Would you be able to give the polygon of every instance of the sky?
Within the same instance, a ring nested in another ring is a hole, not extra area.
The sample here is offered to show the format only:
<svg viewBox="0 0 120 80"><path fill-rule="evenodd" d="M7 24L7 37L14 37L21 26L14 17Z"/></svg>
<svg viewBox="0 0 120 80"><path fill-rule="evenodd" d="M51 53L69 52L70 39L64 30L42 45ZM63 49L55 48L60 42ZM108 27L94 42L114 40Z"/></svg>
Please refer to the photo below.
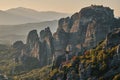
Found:
<svg viewBox="0 0 120 80"><path fill-rule="evenodd" d="M120 0L0 0L0 10L6 10L11 8L22 7L34 9L40 11L54 11L68 13L74 13L80 11L81 8L88 6L92 5L90 4L97 5L103 5L111 8L114 9L115 16L120 16Z"/></svg>

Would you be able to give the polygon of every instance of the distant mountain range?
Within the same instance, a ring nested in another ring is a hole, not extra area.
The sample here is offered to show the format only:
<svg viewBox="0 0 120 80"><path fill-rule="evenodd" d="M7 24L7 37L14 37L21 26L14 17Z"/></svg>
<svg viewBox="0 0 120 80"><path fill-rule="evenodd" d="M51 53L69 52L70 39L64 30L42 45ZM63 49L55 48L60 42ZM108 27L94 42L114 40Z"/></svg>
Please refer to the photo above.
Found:
<svg viewBox="0 0 120 80"><path fill-rule="evenodd" d="M63 13L51 11L40 11L42 12L38 11L32 9L20 7L17 8L12 8L5 11L0 10L0 25L10 25L21 24L28 23L39 22L46 21L57 20L62 17L70 16L71 15L67 13Z"/></svg>
<svg viewBox="0 0 120 80"><path fill-rule="evenodd" d="M0 10L0 43L3 43L8 44L20 39L24 41L25 39L25 37L30 30L37 29L38 31L38 32L46 27L50 27L52 32L56 31L57 25L57 20L59 20L59 18L64 17L70 16L71 15L67 13L63 13L52 11L37 11L32 9L20 7L16 7L18 8L12 8L5 11Z"/></svg>
<svg viewBox="0 0 120 80"><path fill-rule="evenodd" d="M30 23L15 25L0 25L0 44L11 44L17 40L21 40L25 42L26 37L29 31L35 29L39 31L37 32L39 32L46 27L48 27L49 26L52 32L55 32L57 27L58 21L56 20L52 20L54 21L47 21L36 23Z"/></svg>

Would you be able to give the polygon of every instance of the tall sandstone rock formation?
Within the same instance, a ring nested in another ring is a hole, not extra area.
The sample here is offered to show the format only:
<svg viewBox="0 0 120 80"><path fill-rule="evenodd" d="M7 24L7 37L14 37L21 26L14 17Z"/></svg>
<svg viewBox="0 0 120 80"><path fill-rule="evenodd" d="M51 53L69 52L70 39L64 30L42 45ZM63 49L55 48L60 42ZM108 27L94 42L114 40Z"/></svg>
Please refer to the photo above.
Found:
<svg viewBox="0 0 120 80"><path fill-rule="evenodd" d="M24 53L25 55L33 57L39 60L41 66L44 66L51 63L52 61L52 56L54 55L55 57L60 55L65 56L64 54L67 48L68 50L71 45L71 53L74 54L81 51L82 50L84 50L95 47L99 42L105 39L107 34L116 28L119 28L120 26L120 19L117 19L114 17L113 10L108 7L99 6L93 5L91 5L91 6L83 8L80 12L74 14L70 17L65 18L61 18L58 23L58 27L56 32L52 35L51 31L50 31L49 27L44 30L40 31L39 36L36 30L33 30L29 32L26 43L21 51L22 56Z"/></svg>
<svg viewBox="0 0 120 80"><path fill-rule="evenodd" d="M70 45L72 46L73 50L73 52L77 52L84 48L88 49L96 46L100 41L105 39L106 35L113 30L116 26L113 26L114 20L115 20L113 12L113 10L108 7L99 6L93 5L91 5L91 6L83 8L80 12L76 13L70 17L60 19L59 21L58 28L56 32L57 33L54 33L55 46L56 54L58 50L59 51L65 51L67 46Z"/></svg>
<svg viewBox="0 0 120 80"><path fill-rule="evenodd" d="M19 56L23 62L24 64L24 60L28 61L26 60L31 57L32 58L36 58L39 62L39 64L41 67L46 65L51 64L52 60L52 57L54 53L54 49L53 40L52 34L49 27L45 28L45 30L42 30L38 36L37 30L33 30L28 33L26 44L22 44L22 46L18 44L22 43L20 40L18 43L18 41L14 43L13 48L15 47L16 49L20 47L20 49L17 53L19 52L20 55Z"/></svg>
<svg viewBox="0 0 120 80"><path fill-rule="evenodd" d="M45 65L53 63L52 62L52 57L54 53L54 47L52 34L49 27L47 29L46 27L44 31L43 29L40 33L40 45L41 43L39 50L40 48L40 56L41 66L45 66Z"/></svg>
<svg viewBox="0 0 120 80"><path fill-rule="evenodd" d="M29 55L34 57L38 59L39 61L39 45L40 47L39 42L39 38L37 32L37 30L33 30L31 31L30 31L27 37L27 41L26 44L27 48L27 52Z"/></svg>

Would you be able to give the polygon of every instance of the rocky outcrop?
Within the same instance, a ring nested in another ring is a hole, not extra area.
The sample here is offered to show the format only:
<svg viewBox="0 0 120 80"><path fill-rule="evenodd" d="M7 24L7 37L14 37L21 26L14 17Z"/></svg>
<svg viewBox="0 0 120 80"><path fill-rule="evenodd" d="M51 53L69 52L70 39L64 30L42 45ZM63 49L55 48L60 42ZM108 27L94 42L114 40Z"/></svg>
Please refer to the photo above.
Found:
<svg viewBox="0 0 120 80"><path fill-rule="evenodd" d="M39 40L37 32L37 30L34 30L30 31L27 37L27 41L26 44L27 44L31 47L30 48L32 48L32 46L34 46L36 42L40 41Z"/></svg>
<svg viewBox="0 0 120 80"><path fill-rule="evenodd" d="M13 45L13 49L14 48L18 51L20 52L23 48L24 47L24 43L21 41L15 41L17 42L13 43L12 47Z"/></svg>
<svg viewBox="0 0 120 80"><path fill-rule="evenodd" d="M26 44L27 48L26 52L31 56L36 57L39 61L39 36L38 38L37 30L33 30L31 31L30 31L27 37L27 41Z"/></svg>
<svg viewBox="0 0 120 80"><path fill-rule="evenodd" d="M62 57L57 59L56 62L57 60L59 64L56 63L57 68L52 68L54 69L50 72L52 73L56 70L58 69L58 71L52 75L49 79L51 80L58 79L58 78L62 80L93 80L114 80L114 77L117 80L119 80L120 78L118 75L119 75L120 71L120 30L119 28L110 32L102 42L97 45L97 47L89 49L90 50L85 51L83 55L75 56L74 56L68 61L64 61L61 63L59 62L61 58L63 61L63 55ZM61 72L62 70L62 74Z"/></svg>
<svg viewBox="0 0 120 80"><path fill-rule="evenodd" d="M120 44L120 28L118 28L114 30L108 34L106 38L106 43L108 44L106 44L109 48L114 46L118 44Z"/></svg>
<svg viewBox="0 0 120 80"><path fill-rule="evenodd" d="M111 8L100 6L91 6L91 9L88 9L92 11L90 15L86 15L85 17L87 18L88 16L91 21L89 21L87 28L85 40L85 45L88 46L96 46L96 44L98 44L101 40L105 39L106 35L107 34L112 30L115 28L111 26L113 25L111 24L114 19L113 10L109 9ZM86 12L87 14L89 13L87 12Z"/></svg>
<svg viewBox="0 0 120 80"><path fill-rule="evenodd" d="M37 58L40 62L40 65L43 66L44 66L51 63L52 61L52 59L51 59L54 52L54 50L53 39L52 34L49 27L47 27L47 29L46 27L44 31L43 29L40 33L40 37L39 38L36 30L33 30L28 34L27 43L26 43L28 51L27 49L27 53L30 53L30 56Z"/></svg>
<svg viewBox="0 0 120 80"><path fill-rule="evenodd" d="M21 59L20 60L22 51L23 50L25 45L24 44L22 41L15 41L17 42L13 43L12 47L14 48L16 54L14 55L15 61L16 62L18 63Z"/></svg>
<svg viewBox="0 0 120 80"><path fill-rule="evenodd" d="M40 49L40 60L42 64L41 65L43 66L49 64L51 64L52 60L52 57L54 53L54 47L52 34L49 27L47 27L47 29L46 27L44 31L43 29L40 33L40 41L41 45L39 49Z"/></svg>
<svg viewBox="0 0 120 80"><path fill-rule="evenodd" d="M74 51L72 52L80 51L84 46L87 49L94 47L102 40L105 39L106 35L116 27L112 25L114 24L113 23L115 19L114 17L113 10L108 7L99 6L93 5L91 5L91 6L83 8L80 12L76 13L70 17L60 19L59 21L58 28L55 34L54 33L55 44L54 42L55 46L55 50L57 50L56 53L58 50L65 51L66 47L69 45L71 45L72 46Z"/></svg>
<svg viewBox="0 0 120 80"><path fill-rule="evenodd" d="M52 57L54 53L54 47L52 34L49 27L47 27L47 29L46 27L44 31L43 29L40 33L40 36L38 35L37 30L33 30L28 33L26 44L22 44L24 43L20 41L18 41L13 44L13 48L16 48L18 52L17 53L19 52L19 54L18 58L22 58L18 60L21 60L24 64L26 60L27 62L27 58L28 59L32 58L30 59L36 58L38 60L41 67L49 64L52 62Z"/></svg>

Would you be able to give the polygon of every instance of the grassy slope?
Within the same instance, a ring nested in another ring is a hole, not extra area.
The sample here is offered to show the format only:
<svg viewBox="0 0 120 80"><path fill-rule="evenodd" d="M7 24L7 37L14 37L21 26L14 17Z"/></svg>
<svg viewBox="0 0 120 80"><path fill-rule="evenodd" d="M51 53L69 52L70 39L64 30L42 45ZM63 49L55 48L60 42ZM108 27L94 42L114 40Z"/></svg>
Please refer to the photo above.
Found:
<svg viewBox="0 0 120 80"><path fill-rule="evenodd" d="M48 66L44 67L40 69L41 68L37 69L34 69L26 73L19 75L17 75L13 77L14 79L15 80L39 80L44 79L42 80L47 80L49 76L48 75L51 68L51 66Z"/></svg>
<svg viewBox="0 0 120 80"><path fill-rule="evenodd" d="M0 51L0 69L1 73L3 73L8 74L11 68L14 64L13 62L13 58L14 52L13 54L14 50L9 48L10 47L5 46L7 47L1 50Z"/></svg>

